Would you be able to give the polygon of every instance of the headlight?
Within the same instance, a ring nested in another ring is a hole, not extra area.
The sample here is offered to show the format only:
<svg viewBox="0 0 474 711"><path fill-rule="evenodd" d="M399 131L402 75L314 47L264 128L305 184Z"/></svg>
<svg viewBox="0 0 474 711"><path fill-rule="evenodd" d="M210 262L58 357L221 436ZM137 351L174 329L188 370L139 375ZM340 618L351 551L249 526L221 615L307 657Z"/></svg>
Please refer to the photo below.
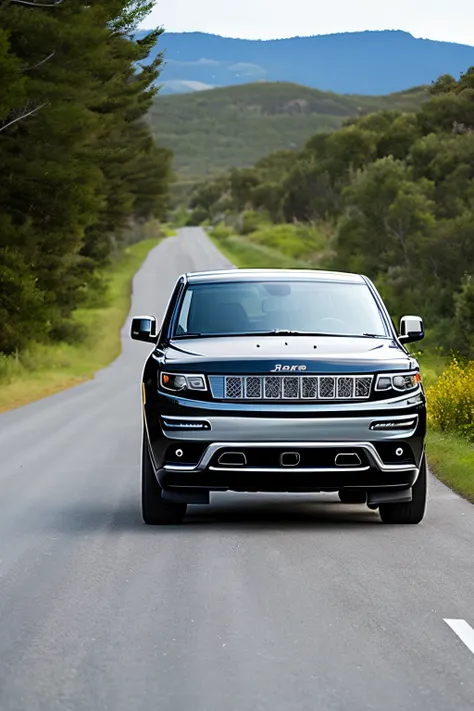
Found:
<svg viewBox="0 0 474 711"><path fill-rule="evenodd" d="M206 378L202 375L191 375L173 374L164 372L160 372L160 386L165 390L173 392L178 392L187 390L202 391L206 391L207 389Z"/></svg>
<svg viewBox="0 0 474 711"><path fill-rule="evenodd" d="M401 374L379 375L377 379L376 388L377 391L395 390L401 392L405 392L413 390L417 388L422 380L419 372L413 372L415 373Z"/></svg>

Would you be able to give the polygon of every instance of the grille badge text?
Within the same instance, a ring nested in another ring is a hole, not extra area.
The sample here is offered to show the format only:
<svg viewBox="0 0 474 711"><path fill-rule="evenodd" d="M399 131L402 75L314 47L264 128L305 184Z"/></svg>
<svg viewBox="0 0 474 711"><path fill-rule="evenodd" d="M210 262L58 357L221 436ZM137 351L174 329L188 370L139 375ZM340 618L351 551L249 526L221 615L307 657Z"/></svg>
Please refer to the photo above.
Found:
<svg viewBox="0 0 474 711"><path fill-rule="evenodd" d="M269 372L302 372L307 371L307 366L303 365L288 365L276 364L274 368Z"/></svg>

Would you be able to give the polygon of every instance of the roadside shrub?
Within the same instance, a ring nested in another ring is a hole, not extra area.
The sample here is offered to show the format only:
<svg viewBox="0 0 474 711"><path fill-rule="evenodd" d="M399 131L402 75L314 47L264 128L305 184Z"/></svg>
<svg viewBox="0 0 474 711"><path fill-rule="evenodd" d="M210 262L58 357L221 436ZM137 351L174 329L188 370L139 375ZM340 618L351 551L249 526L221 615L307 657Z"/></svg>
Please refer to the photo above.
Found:
<svg viewBox="0 0 474 711"><path fill-rule="evenodd" d="M208 211L204 208L198 205L191 213L188 217L186 223L187 226L198 226L202 224L209 216Z"/></svg>
<svg viewBox="0 0 474 711"><path fill-rule="evenodd" d="M220 223L214 227L212 231L213 236L217 239L224 241L233 235L234 233L232 229L223 223Z"/></svg>
<svg viewBox="0 0 474 711"><path fill-rule="evenodd" d="M241 235L249 235L259 229L267 226L271 226L271 221L268 216L264 213L251 210L246 210L241 217L241 222L239 231Z"/></svg>
<svg viewBox="0 0 474 711"><path fill-rule="evenodd" d="M443 431L457 433L474 441L474 360L462 365L456 358L439 378L434 386L428 388L427 393L429 408L429 416L432 423Z"/></svg>
<svg viewBox="0 0 474 711"><path fill-rule="evenodd" d="M254 242L271 248L279 251L284 255L293 259L301 259L311 262L317 262L323 251L327 246L327 238L321 231L314 227L303 226L287 224L283 224L267 228L260 229L250 235L250 239Z"/></svg>

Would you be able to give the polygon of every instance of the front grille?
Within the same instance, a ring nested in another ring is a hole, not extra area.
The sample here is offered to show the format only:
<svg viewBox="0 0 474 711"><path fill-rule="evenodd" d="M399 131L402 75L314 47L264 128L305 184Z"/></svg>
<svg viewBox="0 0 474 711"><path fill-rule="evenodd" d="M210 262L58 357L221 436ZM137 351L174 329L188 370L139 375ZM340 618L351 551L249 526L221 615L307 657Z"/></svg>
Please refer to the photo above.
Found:
<svg viewBox="0 0 474 711"><path fill-rule="evenodd" d="M231 400L354 400L368 399L370 395L373 376L310 376L306 375L288 376L268 376L214 376L210 377L212 393L215 398Z"/></svg>

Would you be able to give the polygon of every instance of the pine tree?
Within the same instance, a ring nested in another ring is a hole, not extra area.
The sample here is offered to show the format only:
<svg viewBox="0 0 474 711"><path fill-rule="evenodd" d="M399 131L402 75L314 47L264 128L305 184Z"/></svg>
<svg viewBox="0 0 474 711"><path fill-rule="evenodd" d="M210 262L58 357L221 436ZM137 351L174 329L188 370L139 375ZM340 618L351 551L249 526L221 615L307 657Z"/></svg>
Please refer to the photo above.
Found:
<svg viewBox="0 0 474 711"><path fill-rule="evenodd" d="M44 2L28 5L16 1L0 3L0 227L0 271L3 275L0 314L9 313L11 308L13 261L18 263L18 287L29 303L36 303L37 333L49 331L52 337L61 337L64 322L78 304L87 284L95 280L97 267L106 262L122 228L134 217L145 218L162 215L170 172L170 156L156 147L143 119L154 96L162 58L159 53L151 63L146 61L162 30L153 31L140 41L134 38L135 27L152 7L152 2L115 0ZM0 321L0 350L8 352L23 345L29 331L13 338L9 316Z"/></svg>

